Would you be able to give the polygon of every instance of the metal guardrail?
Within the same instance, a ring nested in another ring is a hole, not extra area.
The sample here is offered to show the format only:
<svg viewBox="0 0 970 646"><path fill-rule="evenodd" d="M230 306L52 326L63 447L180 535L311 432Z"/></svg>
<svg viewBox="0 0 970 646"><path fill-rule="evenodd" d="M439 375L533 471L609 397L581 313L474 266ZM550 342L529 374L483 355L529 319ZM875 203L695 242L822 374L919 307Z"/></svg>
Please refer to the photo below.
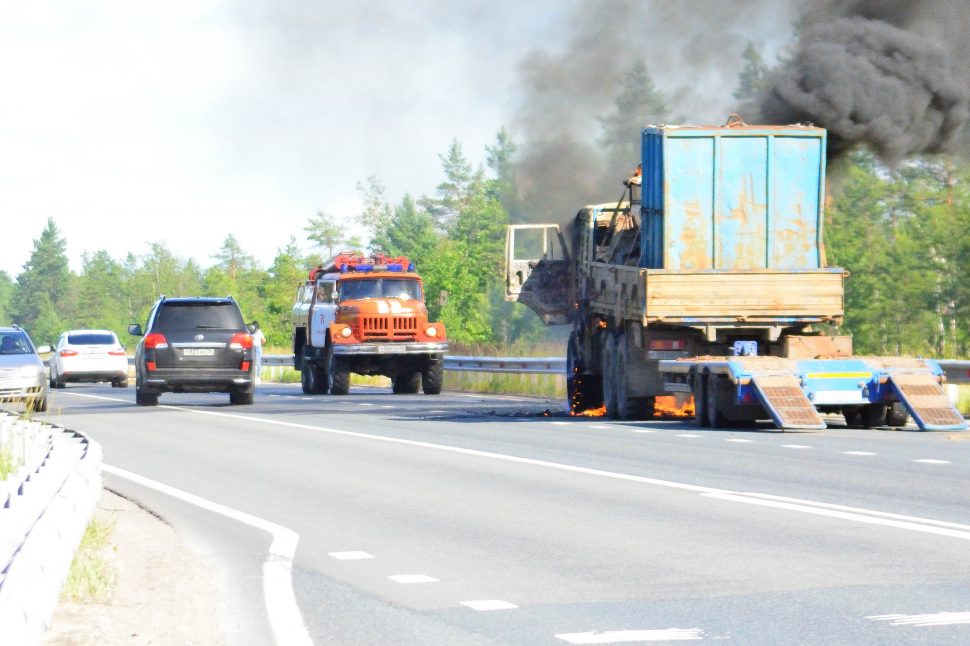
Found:
<svg viewBox="0 0 970 646"><path fill-rule="evenodd" d="M963 384L970 383L970 360L937 360L937 362L945 372L948 383L957 384Z"/></svg>

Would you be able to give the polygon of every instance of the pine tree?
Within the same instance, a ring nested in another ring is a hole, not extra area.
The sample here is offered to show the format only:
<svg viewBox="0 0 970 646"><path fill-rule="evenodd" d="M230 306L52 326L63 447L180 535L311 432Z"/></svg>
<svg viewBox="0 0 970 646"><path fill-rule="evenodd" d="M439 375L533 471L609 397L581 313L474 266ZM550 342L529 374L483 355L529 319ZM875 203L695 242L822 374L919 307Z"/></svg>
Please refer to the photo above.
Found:
<svg viewBox="0 0 970 646"><path fill-rule="evenodd" d="M12 307L14 321L27 329L39 343L45 343L56 338L62 332L66 321L70 321L74 317L73 284L74 277L70 270L66 252L66 243L51 217L39 239L34 240L34 248L22 271L17 277L17 286Z"/></svg>
<svg viewBox="0 0 970 646"><path fill-rule="evenodd" d="M619 93L615 101L613 113L599 119L603 133L601 143L610 155L617 157L632 168L640 157L640 132L645 125L662 123L669 117L669 109L663 94L656 89L643 60L636 60L628 73L621 81Z"/></svg>
<svg viewBox="0 0 970 646"><path fill-rule="evenodd" d="M759 52L750 40L742 54L745 64L739 75L738 88L732 93L735 98L744 101L755 100L768 85L767 76L768 70Z"/></svg>
<svg viewBox="0 0 970 646"><path fill-rule="evenodd" d="M331 216L322 211L318 211L316 217L310 219L304 229L307 233L307 239L312 241L325 250L328 258L333 257L337 248L343 241L344 228L339 225Z"/></svg>

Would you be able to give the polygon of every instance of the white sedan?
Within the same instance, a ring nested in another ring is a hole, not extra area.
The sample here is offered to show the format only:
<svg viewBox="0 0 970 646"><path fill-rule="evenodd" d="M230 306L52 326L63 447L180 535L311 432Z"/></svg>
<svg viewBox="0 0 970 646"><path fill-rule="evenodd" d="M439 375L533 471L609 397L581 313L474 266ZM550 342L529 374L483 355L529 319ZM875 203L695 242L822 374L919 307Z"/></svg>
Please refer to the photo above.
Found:
<svg viewBox="0 0 970 646"><path fill-rule="evenodd" d="M66 382L111 382L113 387L127 387L129 369L127 356L115 333L109 330L73 330L61 334L49 363L50 373L50 387L55 388L63 388Z"/></svg>

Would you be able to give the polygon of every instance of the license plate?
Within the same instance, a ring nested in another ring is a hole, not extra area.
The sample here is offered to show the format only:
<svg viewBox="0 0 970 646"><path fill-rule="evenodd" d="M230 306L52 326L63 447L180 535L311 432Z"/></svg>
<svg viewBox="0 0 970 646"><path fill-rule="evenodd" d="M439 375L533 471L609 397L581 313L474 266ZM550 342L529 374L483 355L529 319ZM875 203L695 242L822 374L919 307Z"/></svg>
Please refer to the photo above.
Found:
<svg viewBox="0 0 970 646"><path fill-rule="evenodd" d="M187 348L183 350L183 356L214 356L214 349L210 348Z"/></svg>
<svg viewBox="0 0 970 646"><path fill-rule="evenodd" d="M391 353L395 352L396 348L394 345L378 345L377 348L378 353Z"/></svg>

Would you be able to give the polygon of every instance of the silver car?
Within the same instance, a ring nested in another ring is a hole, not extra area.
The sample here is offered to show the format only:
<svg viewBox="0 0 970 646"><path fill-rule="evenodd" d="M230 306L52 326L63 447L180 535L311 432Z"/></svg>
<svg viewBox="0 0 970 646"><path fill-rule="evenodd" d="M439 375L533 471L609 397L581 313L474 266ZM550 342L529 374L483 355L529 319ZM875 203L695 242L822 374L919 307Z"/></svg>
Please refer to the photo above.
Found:
<svg viewBox="0 0 970 646"><path fill-rule="evenodd" d="M26 332L17 326L0 327L0 402L23 402L28 410L43 412L47 410L47 377L44 363L37 354L50 352L50 346L35 347Z"/></svg>

